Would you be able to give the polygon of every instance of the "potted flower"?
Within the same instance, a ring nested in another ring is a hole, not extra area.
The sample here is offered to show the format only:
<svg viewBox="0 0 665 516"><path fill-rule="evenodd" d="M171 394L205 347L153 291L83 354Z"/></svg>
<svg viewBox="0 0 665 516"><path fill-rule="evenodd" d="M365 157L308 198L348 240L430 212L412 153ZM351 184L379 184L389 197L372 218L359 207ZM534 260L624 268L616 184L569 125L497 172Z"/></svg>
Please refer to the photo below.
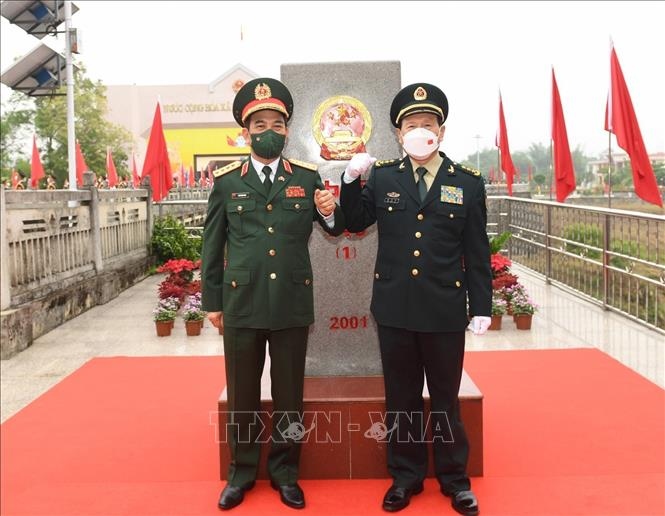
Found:
<svg viewBox="0 0 665 516"><path fill-rule="evenodd" d="M500 330L502 322L502 317L506 312L506 308L507 304L504 298L500 295L493 295L492 301L491 316L492 321L488 329L491 330Z"/></svg>
<svg viewBox="0 0 665 516"><path fill-rule="evenodd" d="M161 300L153 311L153 317L156 327L157 336L161 337L170 335L177 312L177 308L174 308L174 305L169 302L165 302L165 300Z"/></svg>
<svg viewBox="0 0 665 516"><path fill-rule="evenodd" d="M181 279L186 283L193 281L194 272L192 272L200 267L201 260L193 261L186 259L171 259L164 263L164 264L157 268L157 272L169 274L169 278L173 280L175 276Z"/></svg>
<svg viewBox="0 0 665 516"><path fill-rule="evenodd" d="M195 294L189 297L183 308L183 316L185 323L187 336L195 336L200 335L201 330L206 313L201 308L201 303L200 294Z"/></svg>
<svg viewBox="0 0 665 516"><path fill-rule="evenodd" d="M514 292L511 298L511 305L514 319L517 329L521 329L526 330L531 328L532 316L538 310L538 306L529 296L524 287L521 289Z"/></svg>

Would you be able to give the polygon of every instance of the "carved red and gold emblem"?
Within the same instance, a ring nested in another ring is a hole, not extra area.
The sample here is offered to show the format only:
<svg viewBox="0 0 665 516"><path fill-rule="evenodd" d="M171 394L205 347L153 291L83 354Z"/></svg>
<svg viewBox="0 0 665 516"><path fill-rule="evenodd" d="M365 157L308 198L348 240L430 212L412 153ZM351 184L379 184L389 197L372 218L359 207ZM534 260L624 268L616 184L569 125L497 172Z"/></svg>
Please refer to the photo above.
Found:
<svg viewBox="0 0 665 516"><path fill-rule="evenodd" d="M233 82L232 87L233 92L237 94L238 92L242 87L245 83L243 80L239 79L237 79L237 80Z"/></svg>
<svg viewBox="0 0 665 516"><path fill-rule="evenodd" d="M320 156L327 160L347 160L357 153L366 152L365 145L370 138L372 126L372 119L369 112L362 102L350 96L336 96L327 99L318 106L314 113L312 120L312 128L315 139L321 148Z"/></svg>

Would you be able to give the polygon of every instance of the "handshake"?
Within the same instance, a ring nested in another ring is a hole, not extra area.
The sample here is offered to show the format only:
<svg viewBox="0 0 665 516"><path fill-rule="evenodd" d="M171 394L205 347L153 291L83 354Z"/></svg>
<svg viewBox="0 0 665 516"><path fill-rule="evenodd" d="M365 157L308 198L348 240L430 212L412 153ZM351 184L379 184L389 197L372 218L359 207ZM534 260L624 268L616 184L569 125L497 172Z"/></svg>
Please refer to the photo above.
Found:
<svg viewBox="0 0 665 516"><path fill-rule="evenodd" d="M358 153L353 156L346 167L344 175L346 179L350 182L358 178L368 170L377 159L366 153Z"/></svg>

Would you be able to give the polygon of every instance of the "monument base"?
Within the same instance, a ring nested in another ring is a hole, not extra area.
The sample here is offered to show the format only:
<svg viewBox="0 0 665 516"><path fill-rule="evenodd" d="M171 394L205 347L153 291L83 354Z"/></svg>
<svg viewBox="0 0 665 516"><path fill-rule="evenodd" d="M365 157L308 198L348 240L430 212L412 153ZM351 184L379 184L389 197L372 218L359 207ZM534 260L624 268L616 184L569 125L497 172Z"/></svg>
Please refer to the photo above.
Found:
<svg viewBox="0 0 665 516"><path fill-rule="evenodd" d="M381 433L385 433L385 410L383 376L334 376L330 377L306 377L304 387L304 415L302 423L292 428L301 435L302 446L300 468L300 479L315 479L388 478L385 439L381 439ZM483 433L482 394L464 370L459 393L461 415L470 445L470 453L467 471L470 476L483 476ZM267 396L262 392L262 404L261 421L265 428L260 435L267 438L262 439L259 479L267 479L267 458L270 446L272 402L267 388ZM225 388L218 402L220 478L226 480L229 461L229 450L225 435L228 408ZM433 476L432 447L430 443L428 476ZM425 391L425 422L429 416L429 396Z"/></svg>

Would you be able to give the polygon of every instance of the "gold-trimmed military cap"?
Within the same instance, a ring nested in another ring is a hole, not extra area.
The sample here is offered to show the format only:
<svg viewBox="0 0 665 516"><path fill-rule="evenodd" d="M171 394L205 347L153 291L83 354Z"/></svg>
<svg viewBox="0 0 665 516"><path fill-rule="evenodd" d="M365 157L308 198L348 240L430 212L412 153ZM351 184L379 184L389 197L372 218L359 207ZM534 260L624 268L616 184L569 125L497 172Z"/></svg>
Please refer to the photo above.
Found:
<svg viewBox="0 0 665 516"><path fill-rule="evenodd" d="M406 116L417 113L431 113L437 115L443 124L448 116L448 101L446 95L436 86L426 83L416 83L407 86L398 92L393 100L390 111L390 115L391 121L395 127L399 127L402 119Z"/></svg>
<svg viewBox="0 0 665 516"><path fill-rule="evenodd" d="M276 111L285 115L287 122L290 118L293 111L293 100L289 91L285 85L276 79L268 78L258 78L250 81L243 85L234 98L233 107L233 115L238 124L244 127L246 119L252 114L261 110L268 109Z"/></svg>

